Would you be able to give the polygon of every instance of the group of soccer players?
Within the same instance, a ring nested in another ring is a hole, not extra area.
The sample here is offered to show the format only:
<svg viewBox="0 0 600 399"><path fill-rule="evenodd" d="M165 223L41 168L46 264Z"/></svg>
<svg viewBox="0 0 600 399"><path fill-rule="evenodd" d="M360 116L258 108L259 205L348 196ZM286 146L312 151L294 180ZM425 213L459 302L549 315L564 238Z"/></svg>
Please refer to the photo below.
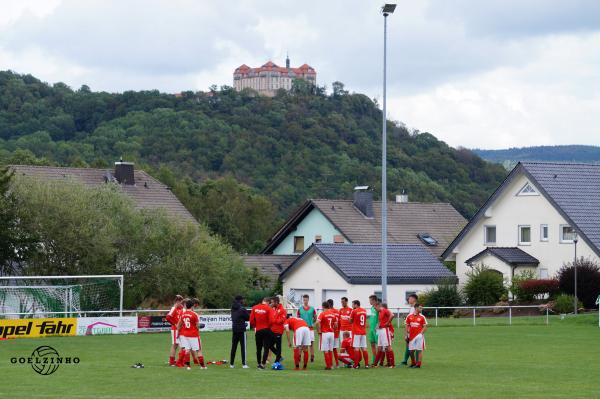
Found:
<svg viewBox="0 0 600 399"><path fill-rule="evenodd" d="M322 310L319 314L309 303L309 295L303 295L303 304L294 316L288 318L286 310L280 302L278 297L264 298L262 302L252 307L249 317L250 327L255 333L257 367L264 370L270 353L274 353L274 368L280 368L282 360L282 337L285 332L289 347L293 349L293 357L295 369L307 369L309 361L314 363L314 353L315 331L319 336L319 348L324 356L326 370L342 367L360 369L362 361L364 368L384 367L394 368L396 364L393 349L394 332L393 322L395 315L390 311L385 303L381 303L375 295L368 297L371 307L370 318L358 299L352 302L352 307L348 306L348 298L342 297L340 309L334 308L334 301L330 299L322 303ZM170 365L190 368L190 356L201 368L205 368L198 325L199 321L196 313L193 309L200 304L196 299L184 299L178 295L172 308L166 317L171 325L172 344L169 361ZM406 366L410 357L412 368L420 368L425 344L424 334L427 328L427 320L422 314L416 295L411 295L408 300L411 307L405 322L405 333L406 349L404 359L401 363ZM371 344L372 360L370 363L367 342ZM177 362L175 356L178 345L181 347Z"/></svg>

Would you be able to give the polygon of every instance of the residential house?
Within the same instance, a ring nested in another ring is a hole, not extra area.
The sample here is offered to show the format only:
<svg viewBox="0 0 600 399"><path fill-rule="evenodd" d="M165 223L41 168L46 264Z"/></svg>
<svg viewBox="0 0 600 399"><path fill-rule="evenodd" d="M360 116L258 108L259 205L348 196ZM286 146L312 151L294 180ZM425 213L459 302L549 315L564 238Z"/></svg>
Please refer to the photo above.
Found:
<svg viewBox="0 0 600 399"><path fill-rule="evenodd" d="M461 285L467 281L467 273L474 267L484 265L500 273L510 282L512 277L524 270L532 270L540 278L553 277L564 264L573 261L575 254L574 238L578 235L577 255L590 258L597 261L600 254L600 165L533 162L522 162L517 164L508 176L442 254L443 260L455 260L457 276Z"/></svg>
<svg viewBox="0 0 600 399"><path fill-rule="evenodd" d="M317 243L312 245L285 270L281 273L280 278L283 284L283 295L293 303L300 303L302 295L307 294L316 306L326 299L333 299L335 304L339 306L341 297L346 296L351 300L360 299L366 306L368 297L373 294L381 295L381 244L329 244ZM445 279L455 281L456 277L422 244L388 244L388 306L393 307L406 306L408 295L433 288L435 284Z"/></svg>
<svg viewBox="0 0 600 399"><path fill-rule="evenodd" d="M117 184L123 193L132 199L135 207L146 209L163 209L170 215L179 219L197 224L198 222L177 198L169 188L142 170L135 170L133 162L115 162L115 169L80 168L43 166L17 165L11 166L16 175L28 176L45 180L59 180L72 179L90 187L100 186L106 184Z"/></svg>
<svg viewBox="0 0 600 399"><path fill-rule="evenodd" d="M269 240L261 255L250 255L244 256L245 263L250 267L255 268L275 281L276 277L313 244L378 243L381 239L381 201L373 201L373 193L366 187L358 187L352 200L309 199L300 206ZM388 243L416 244L426 247L428 251L436 257L440 256L443 251L466 224L466 220L448 203L430 203L408 202L408 195L399 195L395 202L388 200Z"/></svg>

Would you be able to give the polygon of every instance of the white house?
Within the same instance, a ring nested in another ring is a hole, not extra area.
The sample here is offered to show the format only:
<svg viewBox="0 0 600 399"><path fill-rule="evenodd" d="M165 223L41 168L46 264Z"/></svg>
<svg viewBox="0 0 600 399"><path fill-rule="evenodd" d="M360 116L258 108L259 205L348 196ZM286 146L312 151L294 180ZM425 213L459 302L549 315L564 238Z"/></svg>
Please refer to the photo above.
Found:
<svg viewBox="0 0 600 399"><path fill-rule="evenodd" d="M369 295L381 295L381 244L313 244L280 275L284 296L298 304L302 295L308 294L312 303L318 306L327 299L334 299L335 306L339 306L341 297L346 296L351 301L357 298L363 304L367 304ZM445 279L457 280L455 276L429 251L422 244L388 244L388 306L393 307L402 307L406 305L408 295L433 288L435 284Z"/></svg>
<svg viewBox="0 0 600 399"><path fill-rule="evenodd" d="M588 257L597 261L600 253L600 165L532 162L519 163L443 253L442 259L456 262L456 272L460 284L464 284L467 278L466 273L475 265L485 265L503 274L506 280L510 281L514 275L525 269L534 270L539 278L553 277L563 264L573 261L575 254L574 236L578 235L577 256Z"/></svg>

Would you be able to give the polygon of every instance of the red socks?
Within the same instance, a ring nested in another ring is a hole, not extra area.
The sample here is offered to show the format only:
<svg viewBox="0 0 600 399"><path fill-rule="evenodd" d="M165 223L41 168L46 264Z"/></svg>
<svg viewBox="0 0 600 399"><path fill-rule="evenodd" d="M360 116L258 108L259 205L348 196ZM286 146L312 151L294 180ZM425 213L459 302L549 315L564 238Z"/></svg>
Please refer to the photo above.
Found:
<svg viewBox="0 0 600 399"><path fill-rule="evenodd" d="M201 367L205 367L204 357L203 356L199 356L199 363Z"/></svg>
<svg viewBox="0 0 600 399"><path fill-rule="evenodd" d="M341 362L347 365L353 364L352 363L352 361L351 361L349 356L340 356L339 359Z"/></svg>
<svg viewBox="0 0 600 399"><path fill-rule="evenodd" d="M369 364L369 355L367 350L363 348L362 353L365 364L365 366L366 368Z"/></svg>
<svg viewBox="0 0 600 399"><path fill-rule="evenodd" d="M386 353L382 350L378 350L377 354L376 355L374 365L383 365L383 363L384 357Z"/></svg>
<svg viewBox="0 0 600 399"><path fill-rule="evenodd" d="M306 350L303 352L304 356L304 361L303 366L306 370L308 362L309 358L309 354L308 350Z"/></svg>
<svg viewBox="0 0 600 399"><path fill-rule="evenodd" d="M324 352L324 357L325 363L327 368L332 368L332 356L331 352Z"/></svg>
<svg viewBox="0 0 600 399"><path fill-rule="evenodd" d="M360 365L361 357L361 352L360 348L355 348L355 352L354 359L355 367L357 367Z"/></svg>
<svg viewBox="0 0 600 399"><path fill-rule="evenodd" d="M175 358L174 356L170 356L169 359L169 365L173 365L177 362L175 362Z"/></svg>
<svg viewBox="0 0 600 399"><path fill-rule="evenodd" d="M388 366L391 367L395 367L395 356L393 350L389 349L387 352L387 356Z"/></svg>
<svg viewBox="0 0 600 399"><path fill-rule="evenodd" d="M178 355L178 359L176 364L177 364L178 367L183 367L185 355L185 351L183 350L181 350Z"/></svg>
<svg viewBox="0 0 600 399"><path fill-rule="evenodd" d="M339 357L338 352L336 348L334 348L333 351L333 355L336 363L336 367L340 366L339 365Z"/></svg>
<svg viewBox="0 0 600 399"><path fill-rule="evenodd" d="M296 368L299 368L301 356L300 349L298 348L294 348L294 363Z"/></svg>

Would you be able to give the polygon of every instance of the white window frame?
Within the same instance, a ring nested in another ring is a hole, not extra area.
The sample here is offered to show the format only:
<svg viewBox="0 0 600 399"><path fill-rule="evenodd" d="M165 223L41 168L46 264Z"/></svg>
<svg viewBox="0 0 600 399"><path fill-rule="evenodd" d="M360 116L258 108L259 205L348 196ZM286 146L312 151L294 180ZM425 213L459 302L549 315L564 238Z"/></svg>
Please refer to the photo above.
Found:
<svg viewBox="0 0 600 399"><path fill-rule="evenodd" d="M522 188L518 191L517 196L539 196L539 194L535 186L528 181ZM527 187L532 187L530 188L534 191L532 192L524 192L524 191Z"/></svg>
<svg viewBox="0 0 600 399"><path fill-rule="evenodd" d="M568 227L572 228L573 227L568 224L561 224L559 227L559 242L562 244L572 244L573 242L573 240L565 240L563 234L563 229L564 227Z"/></svg>
<svg viewBox="0 0 600 399"><path fill-rule="evenodd" d="M540 227L540 241L543 242L548 242L549 240L549 228L548 224L541 224ZM544 233L543 235L544 229L546 230L546 237L544 237Z"/></svg>
<svg viewBox="0 0 600 399"><path fill-rule="evenodd" d="M489 246L493 246L497 245L497 226L495 225L484 225L484 245ZM496 240L493 242L492 242L488 240L488 228L492 228L493 227L494 228L496 236Z"/></svg>
<svg viewBox="0 0 600 399"><path fill-rule="evenodd" d="M532 231L531 229L531 225L519 225L518 228L518 238L519 246L530 246L532 242L531 241L531 235ZM522 229L525 228L529 228L529 237L530 241L526 242L522 241Z"/></svg>

